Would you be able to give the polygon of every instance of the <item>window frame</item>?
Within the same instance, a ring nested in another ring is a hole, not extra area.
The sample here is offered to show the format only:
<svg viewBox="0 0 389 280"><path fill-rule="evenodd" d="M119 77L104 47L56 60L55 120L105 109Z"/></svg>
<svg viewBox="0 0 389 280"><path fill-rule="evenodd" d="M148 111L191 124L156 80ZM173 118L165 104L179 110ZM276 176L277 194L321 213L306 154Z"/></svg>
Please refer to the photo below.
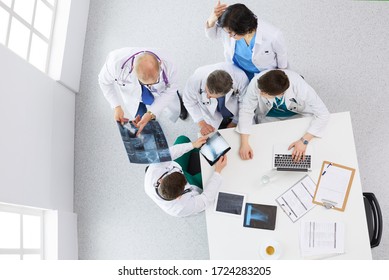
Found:
<svg viewBox="0 0 389 280"><path fill-rule="evenodd" d="M20 260L23 260L23 255L34 254L39 254L41 260L44 260L44 251L45 247L44 238L44 210L34 208L30 208L21 206L17 206L5 204L0 203L0 212L20 214L19 220L20 224L20 247L11 249L0 248L0 255L10 254L15 255L19 255ZM36 249L29 249L23 248L23 219L24 215L40 217L40 248Z"/></svg>
<svg viewBox="0 0 389 280"><path fill-rule="evenodd" d="M27 53L25 60L32 65L38 69L40 69L30 62L30 55L31 51L32 39L34 34L37 36L47 44L46 62L45 69L41 69L44 73L48 74L49 70L50 61L53 42L53 36L56 19L56 13L58 2L58 0L54 0L54 6L45 0L34 0L34 6L31 25L14 11L15 0L11 0L11 7L8 7L7 5L0 1L0 5L5 11L9 13L8 26L6 37L4 45L12 51L14 51L8 47L10 35L12 19L15 18L25 26L30 31ZM51 24L51 28L49 38L47 38L40 32L34 28L35 18L37 9L37 5L38 1L40 1L52 10L53 14Z"/></svg>

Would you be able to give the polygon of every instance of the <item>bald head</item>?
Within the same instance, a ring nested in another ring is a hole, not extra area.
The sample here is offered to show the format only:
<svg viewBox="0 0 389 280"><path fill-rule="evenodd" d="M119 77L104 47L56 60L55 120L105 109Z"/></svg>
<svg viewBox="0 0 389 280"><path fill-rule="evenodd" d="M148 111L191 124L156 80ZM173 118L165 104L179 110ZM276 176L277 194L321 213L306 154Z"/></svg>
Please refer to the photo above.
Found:
<svg viewBox="0 0 389 280"><path fill-rule="evenodd" d="M139 55L135 58L134 69L140 82L144 84L152 84L158 81L160 72L160 64L155 56L149 53L144 53Z"/></svg>

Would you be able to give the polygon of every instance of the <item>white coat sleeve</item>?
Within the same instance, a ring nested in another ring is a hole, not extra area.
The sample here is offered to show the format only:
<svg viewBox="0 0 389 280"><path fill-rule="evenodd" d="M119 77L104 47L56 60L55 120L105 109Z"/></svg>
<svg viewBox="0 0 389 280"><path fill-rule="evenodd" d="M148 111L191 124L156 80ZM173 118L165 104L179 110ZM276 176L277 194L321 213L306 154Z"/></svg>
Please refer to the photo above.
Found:
<svg viewBox="0 0 389 280"><path fill-rule="evenodd" d="M217 27L216 24L212 27L208 27L207 21L205 24L205 31L206 37L212 40L216 39L221 37L221 32L224 32L220 29L222 28Z"/></svg>
<svg viewBox="0 0 389 280"><path fill-rule="evenodd" d="M246 93L249 82L249 81L245 73L240 73L240 75L236 77L237 83L237 87L239 91L238 108L238 114L234 116L232 122L236 124L239 122L239 117L240 107L243 100L244 96Z"/></svg>
<svg viewBox="0 0 389 280"><path fill-rule="evenodd" d="M219 173L215 172L208 181L204 188L203 192L201 194L193 196L190 203L187 204L187 209L183 209L182 216L187 216L199 213L207 209L209 205L213 203L220 188L222 184L222 177Z"/></svg>
<svg viewBox="0 0 389 280"><path fill-rule="evenodd" d="M317 137L322 137L322 136L330 118L330 114L327 108L314 89L309 85L305 82L306 81L299 76L298 93L303 92L303 96L305 96L305 104L307 107L306 109L312 112L314 116L307 131L309 133Z"/></svg>
<svg viewBox="0 0 389 280"><path fill-rule="evenodd" d="M172 160L174 160L178 158L184 154L192 150L193 149L193 145L190 141L190 143L177 144L170 147L169 146L169 150L171 155Z"/></svg>
<svg viewBox="0 0 389 280"><path fill-rule="evenodd" d="M273 48L276 54L277 58L277 68L285 69L288 65L287 58L287 51L285 41L283 35L281 31L278 31L274 39L273 44Z"/></svg>
<svg viewBox="0 0 389 280"><path fill-rule="evenodd" d="M237 126L236 131L241 134L250 134L252 123L253 125L253 120L256 108L258 107L258 96L256 82L257 84L257 79L253 78L247 88L247 90L243 97L241 98L241 102L239 108L239 121Z"/></svg>
<svg viewBox="0 0 389 280"><path fill-rule="evenodd" d="M109 68L109 64L105 63L100 72L98 76L98 78L99 84L104 96L109 103L112 109L120 105L120 99L121 101L119 94L115 88L115 80L114 76L110 73Z"/></svg>
<svg viewBox="0 0 389 280"><path fill-rule="evenodd" d="M186 108L195 123L197 123L203 120L204 119L201 110L198 98L199 93L200 85L199 81L196 79L195 75L192 75L187 82L183 93L183 101Z"/></svg>
<svg viewBox="0 0 389 280"><path fill-rule="evenodd" d="M149 108L152 113L158 117L161 112L170 105L175 103L175 99L178 98L177 93L179 87L178 82L177 70L176 69L172 62L164 60L166 75L168 79L169 84L170 85L160 92L160 96L156 98ZM164 83L163 79L161 77L161 82Z"/></svg>

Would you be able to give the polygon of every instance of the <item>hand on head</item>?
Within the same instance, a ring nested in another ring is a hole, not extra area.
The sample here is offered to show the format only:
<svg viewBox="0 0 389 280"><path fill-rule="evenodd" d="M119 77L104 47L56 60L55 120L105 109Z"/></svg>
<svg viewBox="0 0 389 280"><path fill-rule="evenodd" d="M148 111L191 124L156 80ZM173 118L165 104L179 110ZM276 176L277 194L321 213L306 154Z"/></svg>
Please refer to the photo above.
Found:
<svg viewBox="0 0 389 280"><path fill-rule="evenodd" d="M223 14L226 9L227 9L228 5L224 3L220 3L220 0L218 0L216 3L215 7L214 8L214 15L218 18Z"/></svg>
<svg viewBox="0 0 389 280"><path fill-rule="evenodd" d="M220 4L220 0L218 0L216 3L215 7L213 8L212 12L207 21L207 24L209 28L214 26L218 19L224 12L228 6L227 4L221 3Z"/></svg>

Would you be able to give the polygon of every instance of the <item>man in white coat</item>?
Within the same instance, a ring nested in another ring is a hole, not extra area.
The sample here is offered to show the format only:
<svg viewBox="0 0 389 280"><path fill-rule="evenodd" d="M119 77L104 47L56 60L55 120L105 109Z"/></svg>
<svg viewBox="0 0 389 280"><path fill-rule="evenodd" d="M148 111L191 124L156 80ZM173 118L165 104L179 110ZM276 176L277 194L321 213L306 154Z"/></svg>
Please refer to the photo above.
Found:
<svg viewBox="0 0 389 280"><path fill-rule="evenodd" d="M239 122L236 131L241 134L240 157L245 160L253 158L253 151L249 144L249 135L255 113L257 122L264 122L285 119L298 116L314 116L305 134L300 139L290 144L289 149L293 148L292 157L297 161L304 158L307 145L312 138L322 136L330 117L330 113L320 98L312 87L306 83L304 79L298 74L290 70L269 70L260 73L253 78L250 83L241 105L239 117Z"/></svg>
<svg viewBox="0 0 389 280"><path fill-rule="evenodd" d="M241 98L245 94L249 81L246 75L242 70L230 63L220 63L216 64L199 67L189 79L184 89L183 98L184 104L195 123L199 126L201 134L206 135L212 132L216 129L222 129L236 126L238 122L239 103Z"/></svg>
<svg viewBox="0 0 389 280"><path fill-rule="evenodd" d="M221 172L227 164L227 157L223 155L215 165L215 172L205 185L203 190L194 184L195 180L190 175L184 167L185 163L178 164L189 152L195 148L200 148L205 142L207 137L201 137L192 143L186 137L180 136L176 142L181 143L170 147L171 158L176 161L167 162L152 164L148 167L145 176L145 192L160 208L168 214L177 217L183 217L193 215L204 211L207 207L213 203L222 184ZM186 161L191 159L187 156Z"/></svg>
<svg viewBox="0 0 389 280"><path fill-rule="evenodd" d="M173 64L161 50L138 48L122 48L109 53L105 63L101 70L98 78L100 86L106 99L114 110L114 119L124 124L128 119L124 117L126 110L130 117L135 120L135 124L139 127L138 134L150 120L159 117L166 107L170 112L170 119L175 122L179 116L184 120L187 115L185 108L180 105L180 98L178 94L178 88L177 71Z"/></svg>

